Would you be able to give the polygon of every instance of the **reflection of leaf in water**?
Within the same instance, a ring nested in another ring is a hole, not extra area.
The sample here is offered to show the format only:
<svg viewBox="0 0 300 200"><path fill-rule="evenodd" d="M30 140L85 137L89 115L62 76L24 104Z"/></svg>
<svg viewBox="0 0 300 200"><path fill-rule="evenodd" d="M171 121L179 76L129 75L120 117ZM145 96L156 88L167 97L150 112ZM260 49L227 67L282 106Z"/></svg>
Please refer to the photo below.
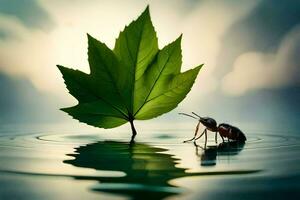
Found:
<svg viewBox="0 0 300 200"><path fill-rule="evenodd" d="M138 143L131 145L121 142L107 141L103 142L94 143L76 148L76 154L67 154L75 158L72 160L66 160L63 162L78 167L90 168L98 170L113 171L120 171L126 173L126 176L118 177L75 177L73 178L95 180L102 182L92 189L96 191L108 192L116 194L128 195L133 199L162 199L166 197L180 193L180 189L170 184L169 181L173 179L187 176L210 175L233 174L251 173L255 171L237 171L215 172L186 173L184 168L180 168L175 166L179 160L173 157L173 155L164 153L167 149L153 147L146 144L142 144Z"/></svg>
<svg viewBox="0 0 300 200"><path fill-rule="evenodd" d="M94 177L95 180L99 180L101 183L95 190L129 195L134 199L161 199L167 196L178 193L180 190L167 182L172 179L192 175L194 174L185 173L185 169L175 167L177 159L173 158L172 155L163 153L167 149L152 147L148 145L139 143L129 146L128 143L107 141L90 144L86 146L82 146L76 149L76 154L70 154L76 159L72 160L66 160L65 163L68 163L78 167L92 168L97 170L118 171L126 172L126 176L122 177ZM105 183L112 183L115 185L109 185L105 186Z"/></svg>

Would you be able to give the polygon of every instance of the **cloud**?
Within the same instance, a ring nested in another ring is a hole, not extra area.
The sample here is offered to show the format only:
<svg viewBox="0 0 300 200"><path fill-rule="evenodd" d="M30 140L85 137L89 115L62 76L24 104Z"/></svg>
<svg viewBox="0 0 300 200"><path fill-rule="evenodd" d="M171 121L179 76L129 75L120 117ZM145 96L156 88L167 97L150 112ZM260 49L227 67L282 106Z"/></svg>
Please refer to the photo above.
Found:
<svg viewBox="0 0 300 200"><path fill-rule="evenodd" d="M39 89L44 89L51 88L55 79L57 80L57 75L54 71L55 61L55 46L53 41L55 38L51 37L46 33L40 30L33 30L29 29L25 26L20 21L15 18L11 18L6 16L0 16L0 25L6 31L11 33L9 38L0 39L0 61L1 71L12 76L26 77L28 79Z"/></svg>
<svg viewBox="0 0 300 200"><path fill-rule="evenodd" d="M36 90L28 80L19 78L13 78L6 75L0 73L0 89L1 93L0 104L0 124L22 122L41 122L58 121L64 119L64 115L60 112L55 104L56 99L53 96L41 93Z"/></svg>
<svg viewBox="0 0 300 200"><path fill-rule="evenodd" d="M300 73L300 64L299 60L300 50L300 25L298 25L285 35L275 53L250 52L240 55L235 61L233 67L233 71L229 72L223 79L221 85L224 92L231 95L242 95L251 90L264 89L275 89L295 85L300 85L300 81L299 77Z"/></svg>
<svg viewBox="0 0 300 200"><path fill-rule="evenodd" d="M197 85L199 89L198 92L203 94L211 92L217 87L218 81L213 71L221 66L216 65L219 52L221 49L222 41L222 37L231 26L233 24L242 17L248 14L255 6L260 1L242 1L238 4L233 1L203 1L195 10L184 22L184 40L183 46L184 50L183 55L186 65L188 67L201 63L206 63L200 75Z"/></svg>
<svg viewBox="0 0 300 200"><path fill-rule="evenodd" d="M51 31L46 32L28 27L18 19L7 16L0 16L0 21L1 27L13 37L0 39L0 70L14 76L24 76L30 80L37 89L58 94L65 97L65 88L61 76L55 66L57 64L61 64L66 66L76 68L88 72L86 32L89 33L112 47L119 32L124 26L137 17L146 6L148 1L115 1L111 2L107 1L90 1L87 3L84 1L40 1L41 6L50 15L56 26ZM204 93L215 88L215 84L212 71L216 62L216 56L219 50L221 37L224 32L229 28L232 23L245 14L254 6L256 1L246 1L240 4L222 2L214 1L201 1L190 4L180 0L175 3L156 1L151 1L150 6L153 22L158 35L160 47L161 47L174 40L183 32L184 36L183 41L183 65L185 70L201 63L205 63L205 67L201 73L200 78L196 84L197 91L192 94L196 100L199 95L199 91Z"/></svg>
<svg viewBox="0 0 300 200"><path fill-rule="evenodd" d="M228 30L224 35L222 39L222 48L218 57L218 61L217 65L221 66L215 70L214 73L220 79L230 71L232 70L233 63L238 56L250 51L255 51L270 52L277 49L283 37L293 28L300 23L300 1L290 0L280 1L282 0L264 0L259 2L251 12L238 19Z"/></svg>
<svg viewBox="0 0 300 200"><path fill-rule="evenodd" d="M35 28L45 30L50 30L54 25L54 23L49 15L46 11L40 4L37 0L1 0L0 3L0 13L10 16L14 17L19 20L22 24L31 28Z"/></svg>

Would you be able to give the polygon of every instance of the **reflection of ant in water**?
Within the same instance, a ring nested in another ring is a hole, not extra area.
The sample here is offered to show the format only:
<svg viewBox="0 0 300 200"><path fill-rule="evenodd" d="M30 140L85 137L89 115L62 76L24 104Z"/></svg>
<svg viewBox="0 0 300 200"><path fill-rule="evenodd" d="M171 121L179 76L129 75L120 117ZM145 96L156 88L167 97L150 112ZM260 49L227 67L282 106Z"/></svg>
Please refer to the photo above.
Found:
<svg viewBox="0 0 300 200"><path fill-rule="evenodd" d="M223 142L224 142L224 138L235 141L244 142L246 141L246 138L243 132L238 128L228 124L222 123L217 126L217 122L212 118L206 117L201 117L195 113L193 112L191 113L195 115L195 116L184 113L179 113L179 114L191 117L199 121L196 127L195 133L193 138L185 141L183 142L193 141L194 139L194 142L200 138L205 134L205 146L206 148L207 138L207 130L209 130L213 132L215 132L215 141L217 144L217 133L219 133L221 137ZM196 137L199 129L200 124L202 124L206 127L200 136Z"/></svg>
<svg viewBox="0 0 300 200"><path fill-rule="evenodd" d="M201 166L212 166L216 165L216 160L218 156L226 156L224 155L231 156L236 155L240 153L240 150L241 152L243 148L245 143L244 142L232 141L230 142L226 142L218 144L220 145L214 146L208 146L208 148L204 148L199 145L198 146L195 142L194 144L196 148L196 155L200 157L201 161ZM199 148L203 149L201 154L199 154Z"/></svg>

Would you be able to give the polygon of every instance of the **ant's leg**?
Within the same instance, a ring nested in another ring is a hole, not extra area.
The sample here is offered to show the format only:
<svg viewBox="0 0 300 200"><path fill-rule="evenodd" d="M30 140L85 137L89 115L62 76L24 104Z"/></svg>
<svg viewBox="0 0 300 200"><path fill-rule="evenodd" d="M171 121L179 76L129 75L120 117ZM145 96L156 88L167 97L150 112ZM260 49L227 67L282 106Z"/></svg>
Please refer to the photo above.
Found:
<svg viewBox="0 0 300 200"><path fill-rule="evenodd" d="M215 132L215 143L217 144L218 143L217 138L217 132Z"/></svg>
<svg viewBox="0 0 300 200"><path fill-rule="evenodd" d="M221 135L220 135L222 139L223 144L225 141L223 136Z"/></svg>
<svg viewBox="0 0 300 200"><path fill-rule="evenodd" d="M199 150L198 148L201 148L202 150L206 150L200 146L194 141L194 145L196 149L196 155L199 156L200 156L198 149Z"/></svg>
<svg viewBox="0 0 300 200"><path fill-rule="evenodd" d="M201 135L196 138L195 137L195 141L201 138L205 133L206 129L204 129L204 130L201 134Z"/></svg>
<svg viewBox="0 0 300 200"><path fill-rule="evenodd" d="M197 125L195 130L194 137L192 139L186 140L185 139L184 143L187 142L194 140L197 135L199 128L200 124L200 120Z"/></svg>
<svg viewBox="0 0 300 200"><path fill-rule="evenodd" d="M207 129L205 129L205 147L204 147L206 150L207 140Z"/></svg>

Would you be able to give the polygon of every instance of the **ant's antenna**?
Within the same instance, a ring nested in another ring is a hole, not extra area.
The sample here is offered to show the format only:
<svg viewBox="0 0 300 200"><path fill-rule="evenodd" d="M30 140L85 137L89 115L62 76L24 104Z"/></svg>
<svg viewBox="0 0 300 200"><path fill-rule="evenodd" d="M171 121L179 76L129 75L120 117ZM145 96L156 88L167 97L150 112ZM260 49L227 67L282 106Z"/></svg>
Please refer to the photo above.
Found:
<svg viewBox="0 0 300 200"><path fill-rule="evenodd" d="M197 118L191 115L184 113L177 113L179 114L191 117L198 120Z"/></svg>
<svg viewBox="0 0 300 200"><path fill-rule="evenodd" d="M191 113L193 114L200 118L200 119L203 118L194 112Z"/></svg>

